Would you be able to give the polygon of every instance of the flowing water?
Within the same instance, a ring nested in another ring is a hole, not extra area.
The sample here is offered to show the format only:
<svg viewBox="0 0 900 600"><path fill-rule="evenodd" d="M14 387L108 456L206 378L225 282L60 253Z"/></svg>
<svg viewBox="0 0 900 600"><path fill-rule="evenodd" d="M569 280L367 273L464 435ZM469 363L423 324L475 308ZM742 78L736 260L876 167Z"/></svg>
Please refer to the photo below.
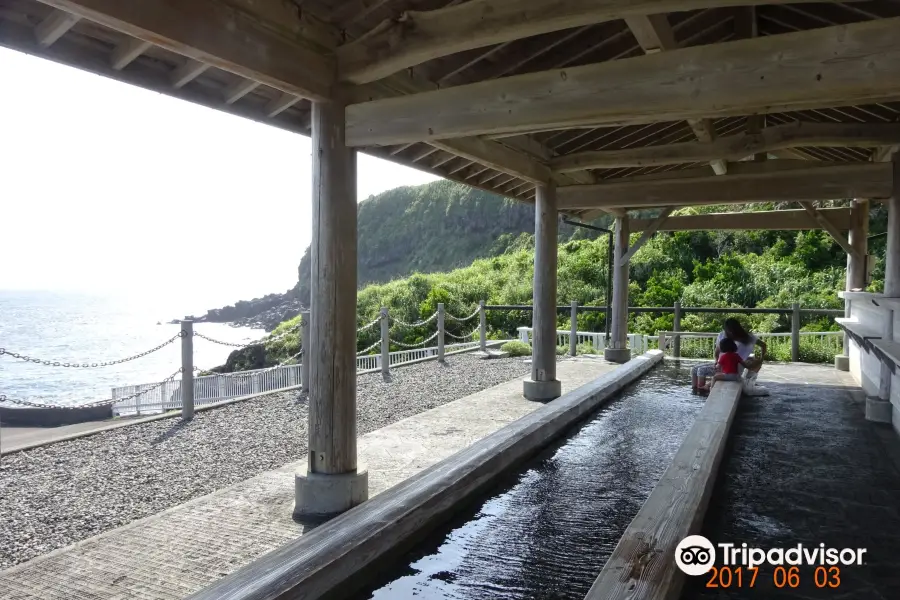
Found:
<svg viewBox="0 0 900 600"><path fill-rule="evenodd" d="M669 464L705 400L690 393L688 367L666 361L613 400L562 441L549 448L499 484L497 488L399 560L379 580L359 594L359 598L483 599L502 600L546 598L582 600L624 531Z"/></svg>
<svg viewBox="0 0 900 600"><path fill-rule="evenodd" d="M176 302L138 302L61 293L0 291L0 347L25 355L62 362L92 363L110 361L140 353L160 344L178 333L181 326L166 323L187 311ZM0 355L0 393L10 398L46 403L73 404L109 398L111 387L157 382L173 374L181 365L180 339L160 350L137 360L109 367L93 369L51 367L17 360L7 355ZM234 343L249 341L261 337L266 332L245 328L234 328L224 324L195 324L195 330L213 338ZM210 368L224 363L232 348L194 338L194 364L201 368Z"/></svg>

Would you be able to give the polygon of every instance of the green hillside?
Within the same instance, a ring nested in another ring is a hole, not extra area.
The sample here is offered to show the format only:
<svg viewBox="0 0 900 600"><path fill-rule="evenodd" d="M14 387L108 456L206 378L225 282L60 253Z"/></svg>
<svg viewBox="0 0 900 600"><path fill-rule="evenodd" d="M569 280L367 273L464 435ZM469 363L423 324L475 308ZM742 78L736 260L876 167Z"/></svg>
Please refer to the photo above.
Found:
<svg viewBox="0 0 900 600"><path fill-rule="evenodd" d="M740 307L788 307L795 301L808 308L841 308L837 293L844 285L846 256L825 232L660 232L632 258L630 300L631 306L670 306L680 299L683 306ZM375 319L381 306L388 306L392 314L409 323L430 315L441 301L452 315L468 315L482 298L490 304L530 304L533 269L533 236L527 233L504 238L502 254L476 260L466 267L428 274L418 273L386 283L367 285L358 294L359 323ZM575 300L588 305L604 306L607 271L607 236L589 232L589 238L563 242L559 248L558 297L562 304ZM453 226L459 237L466 237L466 223L480 225L471 238L480 242L482 252L492 244L485 215L514 211L504 202L505 209L491 208L487 197L475 212L480 217L458 215ZM398 227L388 233L392 242L406 247L421 245L421 264L437 265L443 242L431 241ZM517 326L529 325L530 313L490 311L487 318L492 337L513 337ZM672 327L672 315L631 315L630 331L650 334ZM789 330L788 318L776 315L741 317L757 332L775 332ZM719 329L723 315L687 315L682 319L683 330L713 331ZM416 224L413 229L436 230L440 214L421 215L421 205L402 216L405 223ZM411 344L427 339L434 324L423 328L392 328L392 338ZM869 251L878 258L871 289L879 290L883 283L884 238L874 238ZM294 336L269 348L268 363L294 353L298 340ZM591 313L579 319L579 330L603 331L603 313ZM878 204L872 214L871 234L885 231L886 211ZM832 319L804 319L804 329L818 331L835 329ZM378 339L376 330L360 334L359 349L365 348ZM730 207L705 207L698 209L682 209L679 214L728 211ZM469 332L473 325L450 323L447 329L458 335ZM470 251L462 244L453 244L458 262L468 252L476 253L474 240ZM568 328L568 316L559 315L559 328ZM808 359L824 360L826 351L822 349ZM296 324L296 319L283 323L276 333ZM754 210L769 209L773 206L755 205ZM529 227L533 216L522 217Z"/></svg>

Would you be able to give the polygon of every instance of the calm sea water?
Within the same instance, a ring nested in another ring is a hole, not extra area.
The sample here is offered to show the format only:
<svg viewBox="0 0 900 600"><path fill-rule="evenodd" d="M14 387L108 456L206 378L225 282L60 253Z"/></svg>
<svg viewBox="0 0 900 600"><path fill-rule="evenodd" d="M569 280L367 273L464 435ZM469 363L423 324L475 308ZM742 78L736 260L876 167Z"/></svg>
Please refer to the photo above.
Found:
<svg viewBox="0 0 900 600"><path fill-rule="evenodd" d="M64 362L92 363L114 360L139 353L158 345L179 332L180 326L165 323L191 311L173 301L133 301L67 293L0 291L0 347L33 357ZM111 397L111 388L116 386L158 382L174 373L181 365L180 339L173 344L140 359L111 367L92 369L50 367L17 360L7 355L0 356L0 393L10 398L52 403L77 404ZM195 325L195 330L213 338L234 343L254 340L264 335L265 331L206 323ZM223 364L232 348L194 338L194 365L204 369Z"/></svg>

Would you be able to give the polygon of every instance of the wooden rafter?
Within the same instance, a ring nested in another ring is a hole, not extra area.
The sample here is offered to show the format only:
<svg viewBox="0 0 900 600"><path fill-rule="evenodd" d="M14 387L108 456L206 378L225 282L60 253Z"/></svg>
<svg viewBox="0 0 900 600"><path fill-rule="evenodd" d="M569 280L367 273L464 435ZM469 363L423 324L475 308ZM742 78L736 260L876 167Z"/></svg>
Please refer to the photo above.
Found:
<svg viewBox="0 0 900 600"><path fill-rule="evenodd" d="M601 150L565 155L550 161L551 168L558 173L598 168L639 167L669 164L685 164L723 160L737 161L756 154L803 146L873 148L895 143L900 145L900 124L848 123L793 123L769 127L756 134L743 134L718 138L712 142L701 141L662 145L655 145L619 150Z"/></svg>
<svg viewBox="0 0 900 600"><path fill-rule="evenodd" d="M663 179L656 180L559 187L558 192L559 209L638 208L673 205L678 206L817 200L835 198L885 198L890 196L892 188L891 163L834 164L826 166L810 164L811 169L763 170L754 174ZM783 161L771 161L756 166L766 167Z"/></svg>
<svg viewBox="0 0 900 600"><path fill-rule="evenodd" d="M44 47L49 47L54 43L80 20L78 16L59 10L55 10L38 25L35 30L35 37L40 45Z"/></svg>
<svg viewBox="0 0 900 600"><path fill-rule="evenodd" d="M596 0L472 0L458 5L431 11L407 11L398 19L386 20L356 41L337 48L340 79L355 83L371 82L433 59L464 51L546 33L625 18L701 9L752 4L776 4L788 2L805 2L813 0L607 0L600 2Z"/></svg>
<svg viewBox="0 0 900 600"><path fill-rule="evenodd" d="M113 53L111 59L111 65L114 70L120 70L124 68L151 47L151 43L135 38L129 38L117 47Z"/></svg>
<svg viewBox="0 0 900 600"><path fill-rule="evenodd" d="M171 83L174 88L180 88L197 78L209 68L208 64L192 59L186 59L184 63L173 72L171 76Z"/></svg>
<svg viewBox="0 0 900 600"><path fill-rule="evenodd" d="M313 99L324 100L330 98L334 75L334 60L304 44L275 33L244 13L216 0L144 0L136 1L104 0L41 0L41 2L77 17L86 19L185 56L290 93Z"/></svg>
<svg viewBox="0 0 900 600"><path fill-rule="evenodd" d="M532 183L545 184L550 181L551 173L549 167L523 154L494 141L475 137L443 141L432 141L430 144L445 151L480 163L495 169L515 176Z"/></svg>
<svg viewBox="0 0 900 600"><path fill-rule="evenodd" d="M900 96L900 17L776 36L730 42L713 46L694 47L564 70L536 73L406 96L347 106L347 143L352 146L400 143L498 133L511 133L605 124L640 123L791 110L890 100Z"/></svg>

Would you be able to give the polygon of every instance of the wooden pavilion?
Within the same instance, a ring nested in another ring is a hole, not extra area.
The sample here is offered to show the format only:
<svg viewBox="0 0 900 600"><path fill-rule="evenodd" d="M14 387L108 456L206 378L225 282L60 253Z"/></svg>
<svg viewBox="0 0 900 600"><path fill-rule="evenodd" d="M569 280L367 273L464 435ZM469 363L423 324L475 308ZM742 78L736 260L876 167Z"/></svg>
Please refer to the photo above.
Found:
<svg viewBox="0 0 900 600"><path fill-rule="evenodd" d="M527 397L546 399L559 395L555 358L557 213L590 219L605 212L615 217L616 239L612 335L606 358L622 362L630 356L626 343L629 258L655 231L684 229L821 228L829 232L848 254L848 290L865 286L868 202L890 200L885 296L900 296L900 163L890 159L900 140L900 1L603 0L0 0L0 45L313 137L312 326L306 345L311 373L309 471L297 477L297 512L332 513L366 499L366 476L356 457L356 232L355 149L536 205L533 375L524 384ZM798 202L798 209L765 213L669 217L680 205ZM629 223L628 209L660 207L658 219ZM813 201L853 198L852 209L818 209ZM629 232L645 233L629 248Z"/></svg>

